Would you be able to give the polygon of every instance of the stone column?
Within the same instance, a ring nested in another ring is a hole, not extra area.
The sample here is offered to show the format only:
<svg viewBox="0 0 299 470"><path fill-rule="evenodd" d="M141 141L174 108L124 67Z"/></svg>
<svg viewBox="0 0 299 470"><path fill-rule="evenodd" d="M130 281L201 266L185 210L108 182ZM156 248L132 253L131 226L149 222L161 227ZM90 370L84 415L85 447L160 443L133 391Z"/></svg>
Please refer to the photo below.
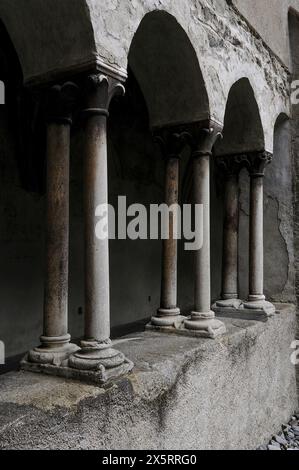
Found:
<svg viewBox="0 0 299 470"><path fill-rule="evenodd" d="M107 123L109 104L114 95L124 93L124 87L113 78L99 74L89 76L87 81L86 98L87 104L83 114L85 121L85 145L84 194L85 232L85 337L81 344L81 350L74 354L69 361L69 366L76 369L86 371L92 371L99 376L99 380L104 381L111 377L129 371L134 365L126 359L123 354L112 348L110 337L109 247L108 232L105 237L98 238L95 231L96 223L96 207L101 206L108 209L107 138Z"/></svg>
<svg viewBox="0 0 299 470"><path fill-rule="evenodd" d="M224 213L223 236L222 276L222 287L221 300L216 302L216 307L227 308L239 308L242 302L238 297L238 258L239 202L239 173L241 169L241 164L242 158L238 156L217 157L217 165L224 180Z"/></svg>
<svg viewBox="0 0 299 470"><path fill-rule="evenodd" d="M53 364L58 365L79 347L70 343L70 336L68 332L68 268L69 246L69 168L70 144L71 110L76 100L77 88L74 84L68 82L62 86L54 86L50 91L47 102L47 194L46 219L46 248L45 271L44 310L43 336L41 336L41 346L30 352L28 357L29 361L45 364Z"/></svg>
<svg viewBox="0 0 299 470"><path fill-rule="evenodd" d="M199 204L203 206L203 244L202 248L194 252L194 276L195 280L194 291L194 309L191 313L191 317L185 321L185 329L196 331L197 336L213 338L226 331L224 324L220 321L215 319L215 314L211 309L210 265L210 160L212 153L212 149L217 139L221 135L220 131L209 129L198 132L193 135L193 147L192 151L193 163L193 180L194 204Z"/></svg>
<svg viewBox="0 0 299 470"><path fill-rule="evenodd" d="M186 143L186 137L185 133L174 133L168 130L161 133L156 139L160 144L166 161L165 172L165 204L171 209L168 213L168 223L169 231L168 238L162 240L162 268L161 291L161 298L160 307L157 311L157 315L152 317L151 324L158 327L178 327L186 317L180 316L180 310L177 305L177 237L174 235L177 234L178 226L177 211L178 207L179 179L180 156Z"/></svg>
<svg viewBox="0 0 299 470"><path fill-rule="evenodd" d="M269 315L275 314L275 307L269 302L265 301L264 288L264 256L263 233L263 183L266 166L272 161L272 154L263 151L254 153L248 155L248 164L250 176L250 226L249 249L249 295L248 300L244 305L245 308L256 310L261 310L265 312Z"/></svg>

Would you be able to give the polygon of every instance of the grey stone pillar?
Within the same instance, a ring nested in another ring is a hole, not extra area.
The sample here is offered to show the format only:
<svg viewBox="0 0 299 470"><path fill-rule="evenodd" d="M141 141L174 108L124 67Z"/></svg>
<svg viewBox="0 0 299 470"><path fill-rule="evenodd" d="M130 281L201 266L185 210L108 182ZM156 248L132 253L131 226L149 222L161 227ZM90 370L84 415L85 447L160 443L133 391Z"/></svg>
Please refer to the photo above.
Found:
<svg viewBox="0 0 299 470"><path fill-rule="evenodd" d="M50 91L47 102L47 152L46 156L47 162L46 248L45 271L44 308L43 334L41 338L41 346L30 352L28 359L32 362L53 364L58 365L78 348L70 342L70 336L68 332L68 268L69 246L69 167L70 145L71 109L76 99L77 87L71 83L67 83L62 86L54 86Z"/></svg>
<svg viewBox="0 0 299 470"><path fill-rule="evenodd" d="M241 167L241 163L242 159L238 156L217 157L217 164L219 171L224 180L224 213L223 236L222 276L222 288L221 299L215 303L217 307L239 308L242 302L238 297L238 258L239 214L239 174Z"/></svg>
<svg viewBox="0 0 299 470"><path fill-rule="evenodd" d="M151 324L160 327L175 327L180 325L185 318L180 315L180 310L177 305L177 239L174 235L177 231L177 218L175 215L175 210L178 205L180 156L186 143L185 133L176 133L166 130L159 135L156 139L160 144L166 161L165 170L165 203L169 208L172 207L174 211L169 211L168 215L169 237L162 241L162 267L161 290L161 298L160 307L157 312L157 315L152 317Z"/></svg>
<svg viewBox="0 0 299 470"><path fill-rule="evenodd" d="M89 76L87 88L87 106L83 113L85 121L84 199L85 225L85 338L81 343L81 350L74 354L69 360L69 367L85 371L95 371L99 376L99 380L104 380L112 376L116 376L129 370L133 367L132 363L126 360L123 354L112 348L110 337L110 303L109 280L109 244L108 235L103 239L98 238L95 231L96 223L96 208L101 205L107 208L108 200L107 147L107 120L110 101L117 94L124 94L124 87L112 78L100 74Z"/></svg>
<svg viewBox="0 0 299 470"><path fill-rule="evenodd" d="M248 300L244 305L245 308L256 310L263 310L269 315L275 313L275 307L269 302L265 301L264 288L264 256L263 233L263 183L266 166L272 161L272 154L264 152L258 152L248 155L250 179L250 226L249 249L249 295Z"/></svg>
<svg viewBox="0 0 299 470"><path fill-rule="evenodd" d="M185 321L185 329L196 331L198 336L213 338L226 331L224 324L220 321L215 319L215 314L211 309L210 263L210 160L212 153L212 149L216 141L220 134L220 131L210 129L198 132L193 137L193 176L194 204L199 204L203 206L203 244L202 248L194 252L194 276L195 280L194 291L194 309L191 313L191 317Z"/></svg>

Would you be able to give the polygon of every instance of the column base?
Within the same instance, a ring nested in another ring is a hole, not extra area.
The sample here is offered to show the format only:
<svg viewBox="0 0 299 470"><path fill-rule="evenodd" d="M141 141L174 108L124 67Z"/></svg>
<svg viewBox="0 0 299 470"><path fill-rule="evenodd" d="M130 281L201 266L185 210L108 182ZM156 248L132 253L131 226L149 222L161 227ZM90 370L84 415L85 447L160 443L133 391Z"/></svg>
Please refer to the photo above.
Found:
<svg viewBox="0 0 299 470"><path fill-rule="evenodd" d="M72 369L77 378L87 378L93 381L102 383L106 382L112 378L116 378L129 372L134 368L134 363L127 359L123 353L111 347L112 345L111 340L102 343L94 341L81 341L81 349L70 356L67 362L68 368Z"/></svg>
<svg viewBox="0 0 299 470"><path fill-rule="evenodd" d="M26 359L29 363L44 364L52 364L58 366L62 364L62 362L69 358L71 354L79 350L78 346L74 344L69 342L70 338L70 335L66 335L62 337L48 337L42 336L41 339L42 344L27 353Z"/></svg>
<svg viewBox="0 0 299 470"><path fill-rule="evenodd" d="M229 298L231 299L226 299L220 300L215 303L212 308L213 311L215 311L214 309L218 307L222 309L229 308L239 309L243 302L243 301L237 298Z"/></svg>
<svg viewBox="0 0 299 470"><path fill-rule="evenodd" d="M261 315L267 315L265 316L270 317L275 314L276 310L275 306L271 303L267 301L266 301L264 296L258 296L261 297L255 296L249 296L248 301L244 302L243 307L244 305L244 309L255 312L255 313L260 312Z"/></svg>
<svg viewBox="0 0 299 470"><path fill-rule="evenodd" d="M186 317L180 315L180 310L179 308L169 309L163 309L161 308L157 310L157 315L152 317L151 320L150 324L147 326L160 327L167 327L177 329L181 326Z"/></svg>
<svg viewBox="0 0 299 470"><path fill-rule="evenodd" d="M200 313L195 311L191 313L191 317L187 319L184 323L185 329L196 332L196 336L214 339L218 336L223 334L226 332L226 328L223 322L215 318L215 313L212 311L205 313Z"/></svg>
<svg viewBox="0 0 299 470"><path fill-rule="evenodd" d="M105 347L101 347L97 349L93 346L87 348L86 344L95 344L81 342L85 349L81 349L77 346L61 363L45 363L29 362L29 352L21 362L21 369L27 371L52 375L69 379L79 380L87 383L102 384L119 377L130 372L134 366L133 362L129 361L122 353L110 347L112 343L105 343Z"/></svg>
<svg viewBox="0 0 299 470"><path fill-rule="evenodd" d="M226 317L225 316L231 317L239 314L241 315L242 313L243 301L239 299L235 298L231 298L233 299L220 300L216 302L216 303L212 305L212 311L218 316Z"/></svg>

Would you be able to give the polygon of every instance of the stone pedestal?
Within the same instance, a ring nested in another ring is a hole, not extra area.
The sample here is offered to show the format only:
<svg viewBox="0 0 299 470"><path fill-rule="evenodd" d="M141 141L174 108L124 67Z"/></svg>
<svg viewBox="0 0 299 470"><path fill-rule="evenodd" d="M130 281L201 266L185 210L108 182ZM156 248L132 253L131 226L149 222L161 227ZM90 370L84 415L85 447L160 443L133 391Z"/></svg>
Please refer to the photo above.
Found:
<svg viewBox="0 0 299 470"><path fill-rule="evenodd" d="M102 383L125 374L131 371L134 365L134 364L125 357L124 354L113 348L112 343L109 339L107 342L99 342L95 341L91 342L87 341L81 341L81 350L70 357L67 364L69 368L76 369L76 373L73 371L73 377L81 378L85 378L89 377L92 381Z"/></svg>
<svg viewBox="0 0 299 470"><path fill-rule="evenodd" d="M1 450L18 449L126 449L194 449L255 449L269 438L270 433L279 428L298 408L298 398L294 366L289 358L293 351L290 347L295 338L296 326L296 307L290 304L276 306L281 313L268 322L239 320L224 318L228 333L216 341L176 334L162 336L154 332L143 332L138 334L138 340L133 340L137 335L131 335L118 347L126 356L130 355L136 365L132 374L119 380L115 386L83 386L80 382L41 377L37 380L33 375L15 372L0 376L0 408Z"/></svg>

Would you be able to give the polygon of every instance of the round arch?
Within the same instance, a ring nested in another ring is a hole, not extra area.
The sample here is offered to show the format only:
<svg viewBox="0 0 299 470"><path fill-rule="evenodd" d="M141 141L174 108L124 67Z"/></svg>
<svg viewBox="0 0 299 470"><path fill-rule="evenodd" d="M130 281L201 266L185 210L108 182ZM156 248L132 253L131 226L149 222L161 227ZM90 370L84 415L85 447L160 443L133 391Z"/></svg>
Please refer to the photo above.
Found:
<svg viewBox="0 0 299 470"><path fill-rule="evenodd" d="M0 19L3 23L12 41L21 65L25 82L39 82L68 69L78 68L89 62L95 54L95 43L93 29L90 17L90 13L86 0L76 0L76 8L73 7L73 0L51 0L51 2L31 0L0 0Z"/></svg>
<svg viewBox="0 0 299 470"><path fill-rule="evenodd" d="M223 139L216 146L216 155L236 154L246 152L251 152L265 149L265 144L264 133L258 105L254 93L253 89L248 78L240 78L231 88L228 97L224 120Z"/></svg>
<svg viewBox="0 0 299 470"><path fill-rule="evenodd" d="M273 132L273 159L275 160L280 159L285 160L284 156L286 152L291 152L291 132L290 128L291 122L289 117L286 113L282 112L277 117L274 125Z"/></svg>
<svg viewBox="0 0 299 470"><path fill-rule="evenodd" d="M129 52L128 59L129 66L137 80L147 103L151 127L160 127L168 125L176 125L205 120L209 119L209 99L196 53L186 33L175 18L167 12L158 10L145 14L133 38Z"/></svg>

